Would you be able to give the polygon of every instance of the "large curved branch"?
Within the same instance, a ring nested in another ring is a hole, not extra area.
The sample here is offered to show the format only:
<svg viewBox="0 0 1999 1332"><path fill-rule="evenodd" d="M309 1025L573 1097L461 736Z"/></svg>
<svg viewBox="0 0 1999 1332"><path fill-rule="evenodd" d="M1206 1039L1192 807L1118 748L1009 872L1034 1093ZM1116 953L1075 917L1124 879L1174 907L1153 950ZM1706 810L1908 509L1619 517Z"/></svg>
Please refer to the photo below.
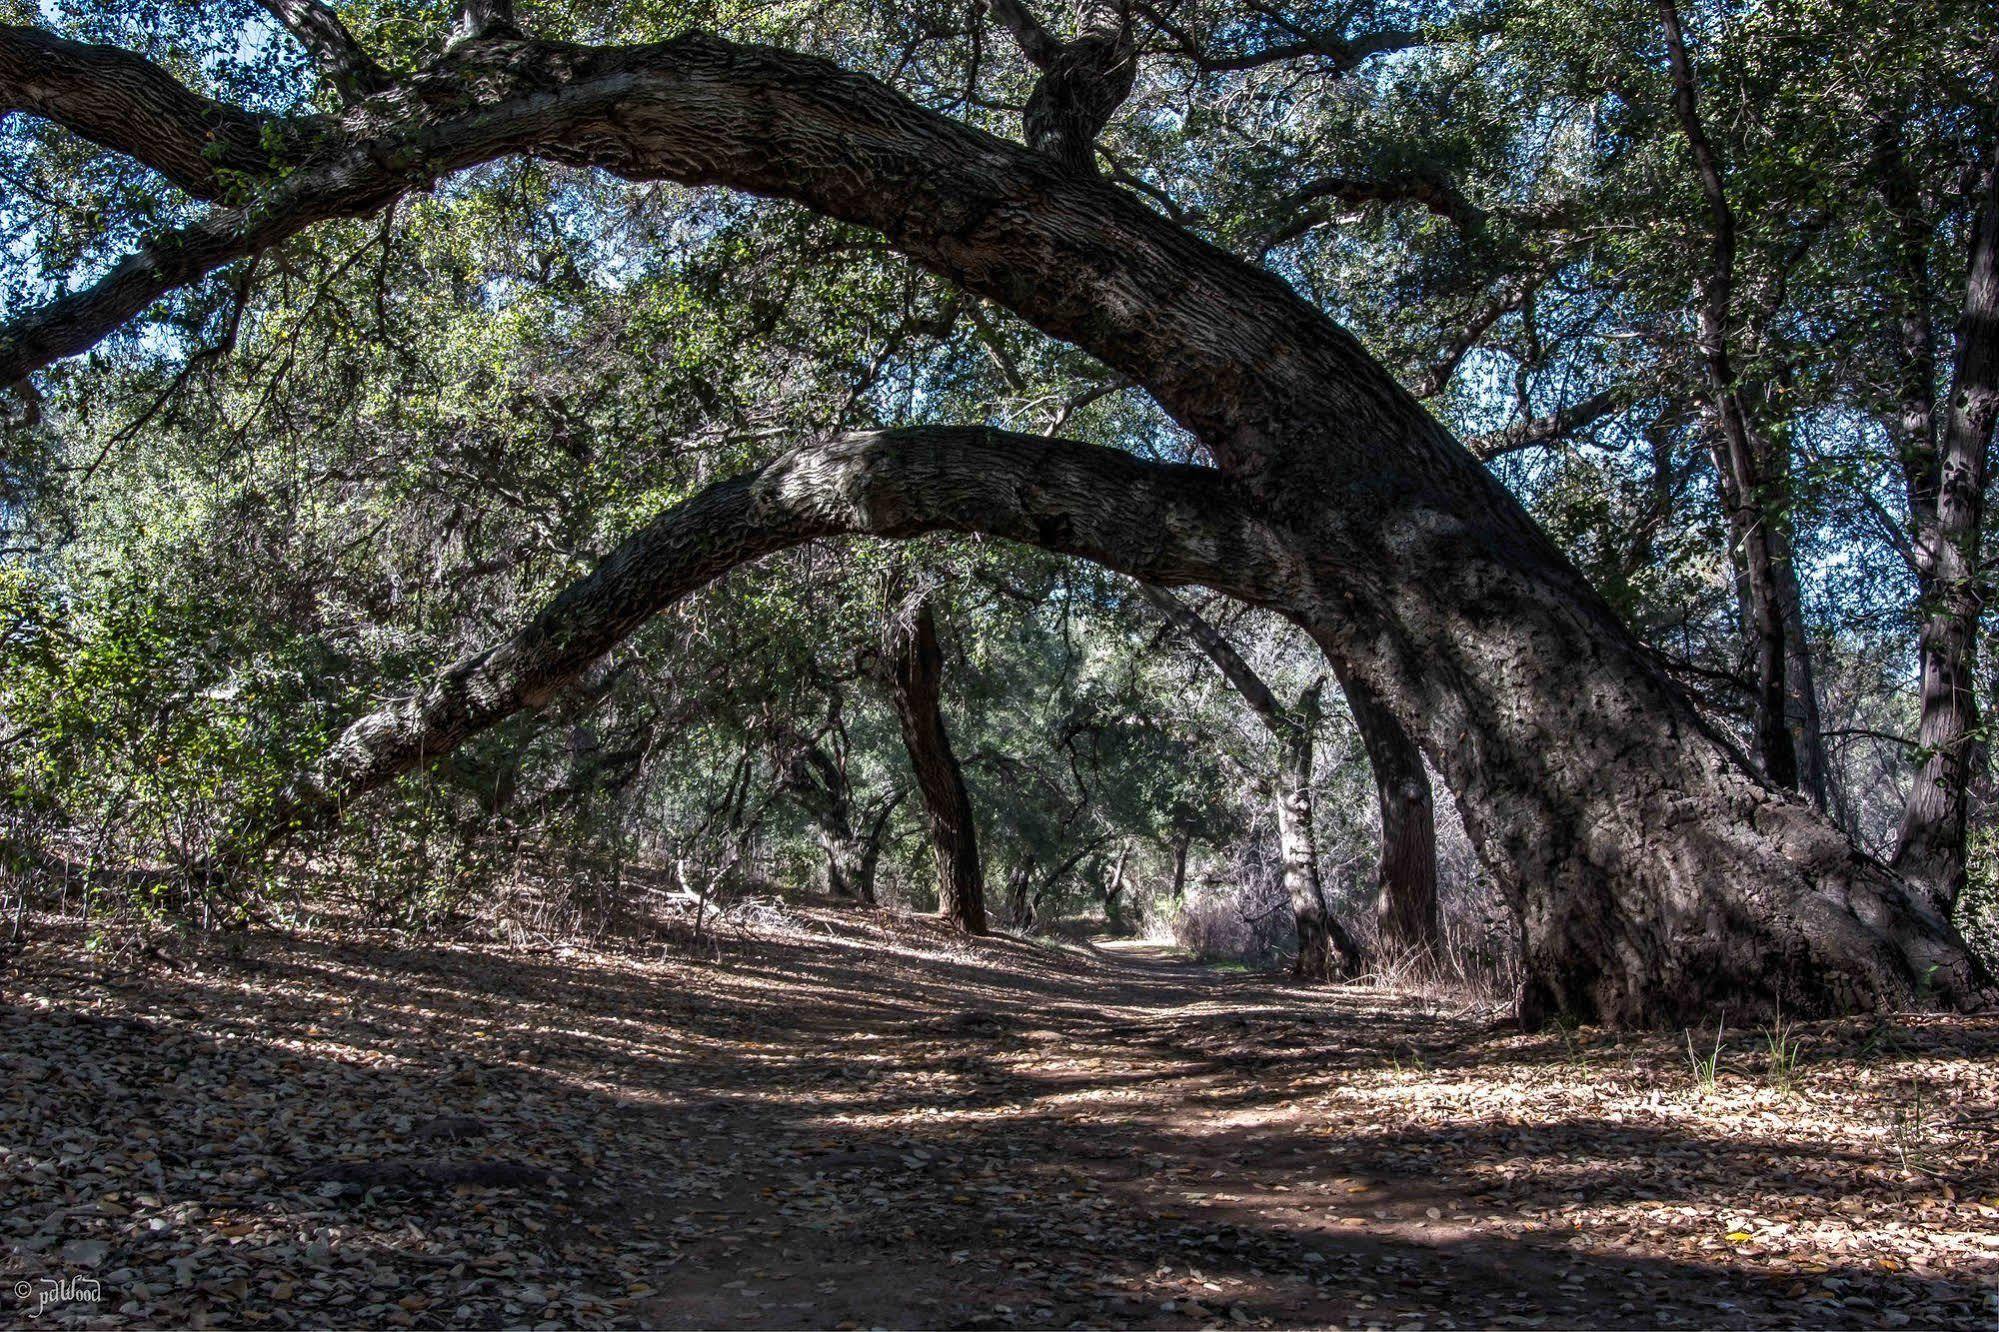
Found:
<svg viewBox="0 0 1999 1332"><path fill-rule="evenodd" d="M1301 424L1320 438L1325 420L1343 420L1364 436L1371 468L1397 454L1427 469L1445 435L1408 408L1406 396L1356 342L1276 278L1183 231L1129 195L1028 149L920 107L875 80L816 58L693 34L649 46L587 48L535 43L509 45L504 61L470 62L476 77L455 82L452 61L412 82L436 81L438 97L410 99L403 123L380 123L390 109L371 107L247 210L220 210L164 245L129 260L99 285L0 328L0 384L90 347L156 299L217 267L328 218L365 215L445 172L510 155L536 154L633 178L712 184L795 201L828 216L877 230L906 256L1094 354L1149 391L1228 468L1261 469Z"/></svg>
<svg viewBox="0 0 1999 1332"><path fill-rule="evenodd" d="M319 771L294 783L281 801L277 829L317 822L346 802L454 749L468 738L525 709L541 708L594 661L659 611L744 562L816 539L854 535L905 537L941 531L985 534L1089 559L1153 583L1203 583L1255 601L1281 596L1289 577L1279 551L1220 474L1210 469L1152 463L1106 448L979 427L930 427L850 434L794 449L754 472L719 483L663 513L616 548L593 572L552 599L509 639L452 665L416 692L352 723L337 741Z"/></svg>
<svg viewBox="0 0 1999 1332"><path fill-rule="evenodd" d="M194 284L223 265L260 252L321 222L376 214L409 190L427 188L444 175L506 155L534 151L548 135L561 134L564 121L545 100L521 96L440 119L422 119L369 136L335 137L336 147L318 152L241 206L217 206L195 221L156 238L92 284L28 311L0 328L0 384L10 384L51 363L89 349L164 296Z"/></svg>
<svg viewBox="0 0 1999 1332"><path fill-rule="evenodd" d="M153 63L118 48L76 42L29 27L0 25L0 113L21 112L46 118L83 137L143 163L192 196L210 200L226 192L225 171L260 173L269 169L269 155L260 143L266 119L196 94Z"/></svg>

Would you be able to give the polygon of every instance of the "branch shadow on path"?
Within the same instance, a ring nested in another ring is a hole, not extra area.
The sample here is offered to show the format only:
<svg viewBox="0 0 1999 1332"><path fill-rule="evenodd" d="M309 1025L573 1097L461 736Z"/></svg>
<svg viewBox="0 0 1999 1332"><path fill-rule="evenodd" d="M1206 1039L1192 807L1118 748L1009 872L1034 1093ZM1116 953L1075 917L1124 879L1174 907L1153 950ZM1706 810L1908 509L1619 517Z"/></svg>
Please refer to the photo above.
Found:
<svg viewBox="0 0 1999 1332"><path fill-rule="evenodd" d="M82 1256L153 1321L441 1326L559 1323L660 1326L1990 1326L1994 1251L1945 1243L1986 1223L1956 1212L1999 1190L1975 1127L1991 1082L1960 1072L1999 1056L1999 1022L1910 1027L1885 1042L1858 1028L1819 1031L1826 1077L1933 1078L1957 1117L1932 1146L1954 1187L1894 1170L1874 1136L1800 1128L1757 1096L1707 1112L1661 1084L1671 1067L1669 1038L1523 1037L1383 994L1215 972L1158 952L966 941L884 917L746 944L724 963L640 954L435 945L414 950L336 933L129 966L85 961L56 934L14 969L3 1021L20 1101L0 1140L22 1171L8 1229L11 1274L41 1278Z"/></svg>

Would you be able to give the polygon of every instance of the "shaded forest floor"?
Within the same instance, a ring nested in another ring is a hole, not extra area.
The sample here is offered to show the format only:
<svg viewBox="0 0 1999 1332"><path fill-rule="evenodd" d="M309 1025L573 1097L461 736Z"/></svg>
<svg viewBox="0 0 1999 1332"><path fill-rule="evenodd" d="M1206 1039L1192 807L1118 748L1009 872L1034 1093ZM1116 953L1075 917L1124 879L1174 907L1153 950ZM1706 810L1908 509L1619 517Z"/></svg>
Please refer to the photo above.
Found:
<svg viewBox="0 0 1999 1332"><path fill-rule="evenodd" d="M1199 967L1143 945L965 944L910 918L807 911L707 951L434 943L403 947L359 929L140 943L49 924L5 965L0 1171L7 1285L87 1275L100 1298L9 1309L21 1325L660 1326L1992 1326L1999 1313L1999 1019L1907 1019L1807 1026L1795 1086L1780 1088L1758 1034L1728 1032L1717 1086L1696 1087L1682 1037L1519 1032L1424 1001Z"/></svg>

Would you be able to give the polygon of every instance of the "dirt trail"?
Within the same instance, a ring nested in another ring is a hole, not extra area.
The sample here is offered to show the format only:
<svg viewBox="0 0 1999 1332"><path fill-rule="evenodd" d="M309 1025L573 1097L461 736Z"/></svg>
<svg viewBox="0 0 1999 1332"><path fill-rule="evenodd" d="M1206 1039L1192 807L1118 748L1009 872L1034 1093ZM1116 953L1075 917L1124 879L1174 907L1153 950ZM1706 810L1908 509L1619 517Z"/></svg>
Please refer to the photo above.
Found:
<svg viewBox="0 0 1999 1332"><path fill-rule="evenodd" d="M1775 1090L1742 1037L1717 1089L1693 1088L1676 1039L1518 1033L1406 999L1202 968L1145 945L1055 948L1001 940L969 945L907 918L806 913L791 932L734 940L721 956L459 945L398 948L346 931L96 960L56 930L11 964L1 1044L14 1075L0 1137L8 1179L9 1284L87 1271L102 1282L100 1302L55 1304L39 1323L790 1326L1992 1326L1999 1258L1999 1179L1992 1158L1999 1020L1967 1019L1817 1027L1797 1087Z"/></svg>

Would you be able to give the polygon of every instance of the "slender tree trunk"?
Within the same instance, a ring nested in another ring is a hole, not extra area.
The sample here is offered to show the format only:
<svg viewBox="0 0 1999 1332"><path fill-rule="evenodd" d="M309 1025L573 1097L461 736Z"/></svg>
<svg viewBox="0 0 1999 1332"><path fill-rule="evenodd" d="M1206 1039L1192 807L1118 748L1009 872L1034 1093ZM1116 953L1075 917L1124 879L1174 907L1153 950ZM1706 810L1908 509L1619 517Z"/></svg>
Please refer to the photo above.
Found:
<svg viewBox="0 0 1999 1332"><path fill-rule="evenodd" d="M1736 226L1717 154L1706 134L1697 109L1697 90L1675 0L1658 0L1670 59L1674 108L1693 159L1700 188L1709 208L1711 249L1708 267L1699 282L1696 343L1707 372L1714 429L1710 437L1721 497L1745 571L1748 611L1756 649L1755 748L1767 777L1781 787L1798 787L1798 764L1788 720L1787 657L1784 619L1774 551L1771 500L1730 354L1728 334L1735 274Z"/></svg>
<svg viewBox="0 0 1999 1332"><path fill-rule="evenodd" d="M1434 811L1432 791L1419 749L1367 686L1341 673L1341 683L1366 750L1375 783L1382 834L1382 849L1378 868L1376 910L1379 949L1391 960L1434 960L1440 953Z"/></svg>
<svg viewBox="0 0 1999 1332"><path fill-rule="evenodd" d="M1957 343L1940 445L1917 379L1935 380L1927 313L1917 305L1926 287L1914 247L1927 248L1927 235L1905 238L1902 264L1912 287L1902 319L1905 354L1904 441L1922 617L1918 643L1921 674L1920 766L1910 789L1893 866L1921 886L1946 918L1953 911L1966 883L1968 806L1977 735L1976 646L1984 599L1980 567L1984 493L1995 420L1999 418L1999 146L1995 144L1974 218L1965 290L1956 329Z"/></svg>
<svg viewBox="0 0 1999 1332"><path fill-rule="evenodd" d="M1321 878L1314 825L1314 743L1319 713L1320 684L1313 684L1290 713L1293 723L1279 739L1280 763L1275 790L1283 876L1297 935L1297 954L1293 972L1298 978L1319 981L1350 978L1359 973L1364 961L1361 948L1330 908Z"/></svg>
<svg viewBox="0 0 1999 1332"><path fill-rule="evenodd" d="M1034 922L1034 905L1031 894L1035 864L1033 857L1028 856L1010 870L1004 893L1008 908L1009 923L1016 929L1029 930Z"/></svg>
<svg viewBox="0 0 1999 1332"><path fill-rule="evenodd" d="M1798 787L1822 813L1833 808L1832 774L1824 739L1815 672L1804 613L1803 598L1787 527L1781 526L1774 532L1779 603L1785 626L1786 679L1786 720L1791 731L1798 768Z"/></svg>
<svg viewBox="0 0 1999 1332"><path fill-rule="evenodd" d="M1278 752L1278 769L1274 789L1284 881L1292 907L1299 945L1296 970L1301 977L1321 980L1356 975L1363 961L1358 944L1329 910L1319 872L1314 824L1314 739L1320 713L1320 683L1308 688L1295 707L1287 709L1222 634L1183 601L1159 588L1141 587L1142 594L1206 654L1270 732ZM1381 724L1395 726L1383 713Z"/></svg>
<svg viewBox="0 0 1999 1332"><path fill-rule="evenodd" d="M940 916L967 934L985 935L988 931L982 870L970 797L950 742L941 707L942 657L933 608L926 598L908 616L892 606L888 649L896 713L923 802L937 868Z"/></svg>
<svg viewBox="0 0 1999 1332"><path fill-rule="evenodd" d="M1169 900L1176 908L1184 904L1186 897L1186 886L1189 855L1192 839L1189 834L1183 832L1176 834L1169 847L1171 868L1170 893Z"/></svg>
<svg viewBox="0 0 1999 1332"><path fill-rule="evenodd" d="M1114 930L1121 929L1121 900L1126 887L1125 874L1132 848L1129 840L1122 840L1119 845L1104 891L1104 906L1107 928Z"/></svg>

